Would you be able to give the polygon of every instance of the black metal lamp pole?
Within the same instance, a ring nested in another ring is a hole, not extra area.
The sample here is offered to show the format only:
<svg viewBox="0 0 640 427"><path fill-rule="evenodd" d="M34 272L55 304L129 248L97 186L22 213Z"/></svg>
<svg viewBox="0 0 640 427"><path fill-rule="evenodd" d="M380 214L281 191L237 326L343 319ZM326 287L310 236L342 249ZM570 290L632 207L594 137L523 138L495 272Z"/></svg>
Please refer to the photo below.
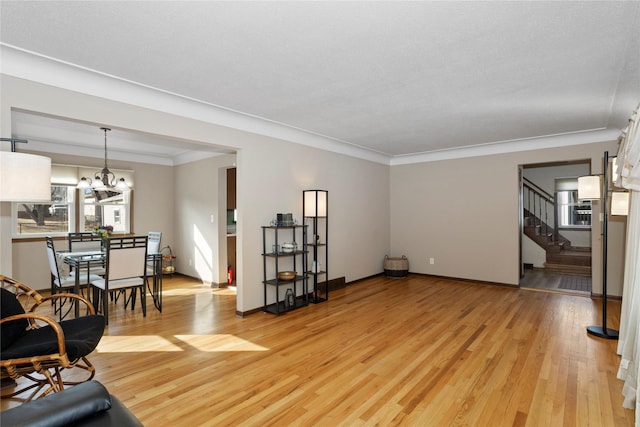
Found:
<svg viewBox="0 0 640 427"><path fill-rule="evenodd" d="M609 339L618 339L619 334L617 330L607 328L607 253L608 225L607 210L608 188L608 160L609 158L608 151L604 151L604 155L603 202L603 229L602 284L602 326L588 326L587 329L588 334L602 338Z"/></svg>

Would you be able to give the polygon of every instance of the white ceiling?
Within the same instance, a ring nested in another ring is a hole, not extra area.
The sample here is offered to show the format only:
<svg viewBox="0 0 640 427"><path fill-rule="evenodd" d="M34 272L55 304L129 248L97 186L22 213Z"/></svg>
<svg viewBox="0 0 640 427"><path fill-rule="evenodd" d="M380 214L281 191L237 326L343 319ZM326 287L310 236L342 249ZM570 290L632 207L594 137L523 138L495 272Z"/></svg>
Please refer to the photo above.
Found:
<svg viewBox="0 0 640 427"><path fill-rule="evenodd" d="M257 2L1 1L1 44L55 59L104 74L305 131L383 155L389 158L614 128L623 126L638 101L638 84L628 80L640 78L640 63L637 52L640 22L640 2L564 2L560 1L506 2ZM52 139L52 128L64 130L56 143L86 145L91 134L99 148L104 137L96 124L58 123L50 118L19 114L13 119L14 135L40 140ZM126 130L116 130L108 137L115 153L127 146L129 156L137 152L175 159L193 148L204 152L218 149L147 135L126 135ZM614 105L630 98L629 110L618 111Z"/></svg>

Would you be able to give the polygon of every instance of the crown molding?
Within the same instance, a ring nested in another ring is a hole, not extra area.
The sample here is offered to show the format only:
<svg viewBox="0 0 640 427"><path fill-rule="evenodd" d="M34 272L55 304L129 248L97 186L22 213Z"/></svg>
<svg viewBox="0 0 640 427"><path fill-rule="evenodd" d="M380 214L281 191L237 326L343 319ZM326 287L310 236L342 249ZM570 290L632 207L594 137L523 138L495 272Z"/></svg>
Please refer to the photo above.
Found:
<svg viewBox="0 0 640 427"><path fill-rule="evenodd" d="M620 135L621 131L617 129L596 129L585 131L514 140L484 144L467 147L450 149L395 157L390 162L391 166L464 158L511 153L516 152L563 147L617 140Z"/></svg>
<svg viewBox="0 0 640 427"><path fill-rule="evenodd" d="M384 153L376 152L354 144L273 121L243 113L123 79L18 48L4 43L0 43L0 73L98 97L193 119L225 127L278 139L391 166L490 155L584 144L615 140L620 134L619 129L596 129L572 133L498 142L398 156L391 156ZM211 153L199 152L181 155L174 161L151 156L145 159L141 156L140 161L161 164L180 164L215 155ZM78 154L78 147L73 147L73 153Z"/></svg>
<svg viewBox="0 0 640 427"><path fill-rule="evenodd" d="M147 86L18 48L4 43L0 43L0 72L7 75L119 102L189 118L230 128L283 140L384 164L389 164L390 156L368 150L349 143L266 119L235 111L187 97Z"/></svg>

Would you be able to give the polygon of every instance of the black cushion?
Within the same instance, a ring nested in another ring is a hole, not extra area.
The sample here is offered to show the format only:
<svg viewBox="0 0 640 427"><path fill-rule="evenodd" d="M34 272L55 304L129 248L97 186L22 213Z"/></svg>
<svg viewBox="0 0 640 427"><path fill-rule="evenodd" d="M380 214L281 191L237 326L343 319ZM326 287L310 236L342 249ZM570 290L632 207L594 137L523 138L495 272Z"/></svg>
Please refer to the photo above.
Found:
<svg viewBox="0 0 640 427"><path fill-rule="evenodd" d="M116 398L110 395L101 383L95 381L89 381L47 396L4 411L0 413L0 425L4 426L27 427L56 427L60 426L71 427L79 426L90 427L139 427L143 424Z"/></svg>
<svg viewBox="0 0 640 427"><path fill-rule="evenodd" d="M27 319L23 319L19 320L7 322L0 325L0 349L2 352L11 345L18 338L25 333L29 324ZM0 288L0 318L5 318L11 316L26 313L20 303L16 298L15 294L4 288Z"/></svg>
<svg viewBox="0 0 640 427"><path fill-rule="evenodd" d="M109 394L101 383L94 381L89 381L70 388L66 388L62 391L2 412L1 417L2 425L40 427L69 426L85 418L102 412L111 408L111 399Z"/></svg>
<svg viewBox="0 0 640 427"><path fill-rule="evenodd" d="M69 360L73 361L89 354L95 349L103 334L105 325L103 315L91 315L60 322L65 336L65 345ZM34 330L27 331L21 336L14 340L11 346L5 349L3 344L2 356L3 360L58 353L58 347L56 335L51 326L45 326Z"/></svg>
<svg viewBox="0 0 640 427"><path fill-rule="evenodd" d="M143 425L131 411L120 401L112 395L111 398L111 409L97 413L69 426L78 427L80 426L85 427L143 427Z"/></svg>

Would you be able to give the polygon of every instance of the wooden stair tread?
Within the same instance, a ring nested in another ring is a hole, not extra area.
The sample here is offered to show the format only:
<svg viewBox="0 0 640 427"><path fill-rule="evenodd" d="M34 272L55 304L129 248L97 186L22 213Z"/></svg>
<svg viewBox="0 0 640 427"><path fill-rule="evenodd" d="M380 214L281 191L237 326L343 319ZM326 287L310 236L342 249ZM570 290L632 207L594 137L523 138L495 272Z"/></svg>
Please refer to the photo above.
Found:
<svg viewBox="0 0 640 427"><path fill-rule="evenodd" d="M586 276L591 276L591 248L587 247L573 247L570 241L563 236L559 235L558 241L554 241L554 234L548 232L552 229L525 210L525 225L523 228L524 234L532 240L540 247L545 250L546 255L545 270L549 272L569 275Z"/></svg>
<svg viewBox="0 0 640 427"><path fill-rule="evenodd" d="M553 253L547 253L547 262L568 264L573 265L585 265L583 266L591 265L591 257L571 255L560 253L555 254Z"/></svg>
<svg viewBox="0 0 640 427"><path fill-rule="evenodd" d="M589 277L593 274L590 266L572 265L562 264L558 264L547 262L545 265L545 271L551 273Z"/></svg>

